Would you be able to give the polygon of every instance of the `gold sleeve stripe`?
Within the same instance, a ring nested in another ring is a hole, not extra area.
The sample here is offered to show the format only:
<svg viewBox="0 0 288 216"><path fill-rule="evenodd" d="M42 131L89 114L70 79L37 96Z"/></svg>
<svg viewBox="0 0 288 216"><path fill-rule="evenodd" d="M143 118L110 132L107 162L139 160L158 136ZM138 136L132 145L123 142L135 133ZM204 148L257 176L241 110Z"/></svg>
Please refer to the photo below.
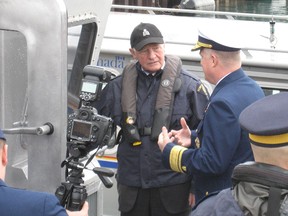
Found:
<svg viewBox="0 0 288 216"><path fill-rule="evenodd" d="M251 134L249 134L249 138L253 141L259 143L269 145L275 145L279 144L286 143L288 142L288 133L284 133L286 134L263 136Z"/></svg>
<svg viewBox="0 0 288 216"><path fill-rule="evenodd" d="M169 161L171 169L177 172L182 172L182 173L186 170L184 169L183 171L181 164L183 152L187 150L187 148L177 145L176 145L171 149Z"/></svg>

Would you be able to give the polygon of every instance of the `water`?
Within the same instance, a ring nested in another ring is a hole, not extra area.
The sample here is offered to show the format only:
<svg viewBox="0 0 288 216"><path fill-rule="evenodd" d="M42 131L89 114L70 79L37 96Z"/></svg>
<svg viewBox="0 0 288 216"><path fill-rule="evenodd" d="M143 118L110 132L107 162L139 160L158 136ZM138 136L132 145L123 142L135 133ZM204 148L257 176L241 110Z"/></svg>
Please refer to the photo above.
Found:
<svg viewBox="0 0 288 216"><path fill-rule="evenodd" d="M287 8L288 4L288 0L215 0L215 11L235 12L246 13L260 14L271 15L288 15L288 10Z"/></svg>

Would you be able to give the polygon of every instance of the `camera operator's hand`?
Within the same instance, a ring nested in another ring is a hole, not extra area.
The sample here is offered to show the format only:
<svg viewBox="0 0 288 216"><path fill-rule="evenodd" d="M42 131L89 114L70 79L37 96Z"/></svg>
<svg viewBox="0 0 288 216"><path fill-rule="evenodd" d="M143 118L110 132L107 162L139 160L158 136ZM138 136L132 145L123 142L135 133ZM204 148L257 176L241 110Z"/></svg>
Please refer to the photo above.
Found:
<svg viewBox="0 0 288 216"><path fill-rule="evenodd" d="M66 210L67 214L70 216L88 216L89 205L87 201L85 201L85 203L83 205L82 209L79 211L72 211Z"/></svg>

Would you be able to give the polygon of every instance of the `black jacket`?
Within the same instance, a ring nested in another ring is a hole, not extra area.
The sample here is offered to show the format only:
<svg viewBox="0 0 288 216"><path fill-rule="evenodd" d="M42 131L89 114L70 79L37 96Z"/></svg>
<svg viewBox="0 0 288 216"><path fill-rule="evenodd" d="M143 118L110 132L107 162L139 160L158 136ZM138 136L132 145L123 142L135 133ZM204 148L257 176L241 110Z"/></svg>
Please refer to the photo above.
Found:
<svg viewBox="0 0 288 216"><path fill-rule="evenodd" d="M142 144L138 146L133 146L127 142L124 136L119 144L117 153L118 165L117 177L118 183L128 186L145 188L149 188L173 185L190 181L191 177L185 174L178 173L164 167L161 160L161 152L156 141L152 141L147 134L141 137ZM182 70L181 75L182 85L180 91L175 96L171 123L169 129L180 129L180 118L183 117L189 122L191 128L195 128L202 117L203 113L208 101L208 97L199 86L202 84L198 78L189 73ZM161 79L162 70L158 71L155 76L147 76L142 70L138 62L136 66L138 72L137 85L137 128L152 127L154 110L157 94ZM102 92L100 100L96 104L96 108L101 115L109 116L113 119L115 124L121 126L123 119L121 104L121 93L122 77L121 75L110 81Z"/></svg>

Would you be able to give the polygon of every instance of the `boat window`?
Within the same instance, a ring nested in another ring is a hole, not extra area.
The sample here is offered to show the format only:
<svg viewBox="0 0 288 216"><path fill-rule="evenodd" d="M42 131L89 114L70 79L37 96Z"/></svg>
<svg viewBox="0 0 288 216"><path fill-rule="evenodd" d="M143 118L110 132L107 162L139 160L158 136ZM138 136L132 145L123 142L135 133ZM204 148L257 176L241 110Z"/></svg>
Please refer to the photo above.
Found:
<svg viewBox="0 0 288 216"><path fill-rule="evenodd" d="M1 125L20 127L26 124L28 116L28 107L29 105L28 94L31 89L29 89L29 80L34 78L28 76L28 65L27 42L25 37L21 32L8 30L0 30L0 84L1 88L0 95L0 119L2 120ZM27 159L27 151L22 150L27 148L27 143L17 136L9 137L9 141L14 144L9 147L9 152L17 152L17 154L9 154L9 164L19 164ZM11 175L7 175L6 178L7 182L13 182ZM27 176L27 170L23 169L24 174ZM19 167L23 165L22 163Z"/></svg>
<svg viewBox="0 0 288 216"><path fill-rule="evenodd" d="M1 49L0 56L0 73L1 87L2 91L0 95L0 101L5 101L5 103L1 103L1 115L4 115L2 119L5 119L6 125L12 125L13 122L18 122L20 118L24 121L26 117L25 112L28 105L27 93L28 89L28 83L27 54L27 42L25 36L21 33L17 31L5 30L0 30L0 45ZM5 115L5 111L5 110L9 110L9 112L16 114L14 115ZM17 99L14 97L10 97L13 95L17 95Z"/></svg>
<svg viewBox="0 0 288 216"><path fill-rule="evenodd" d="M79 104L79 95L82 82L82 73L85 66L91 62L93 51L95 40L97 32L97 27L96 23L88 23L81 26L73 26L68 29L68 52L67 56L68 64L68 107L72 109L77 109Z"/></svg>

